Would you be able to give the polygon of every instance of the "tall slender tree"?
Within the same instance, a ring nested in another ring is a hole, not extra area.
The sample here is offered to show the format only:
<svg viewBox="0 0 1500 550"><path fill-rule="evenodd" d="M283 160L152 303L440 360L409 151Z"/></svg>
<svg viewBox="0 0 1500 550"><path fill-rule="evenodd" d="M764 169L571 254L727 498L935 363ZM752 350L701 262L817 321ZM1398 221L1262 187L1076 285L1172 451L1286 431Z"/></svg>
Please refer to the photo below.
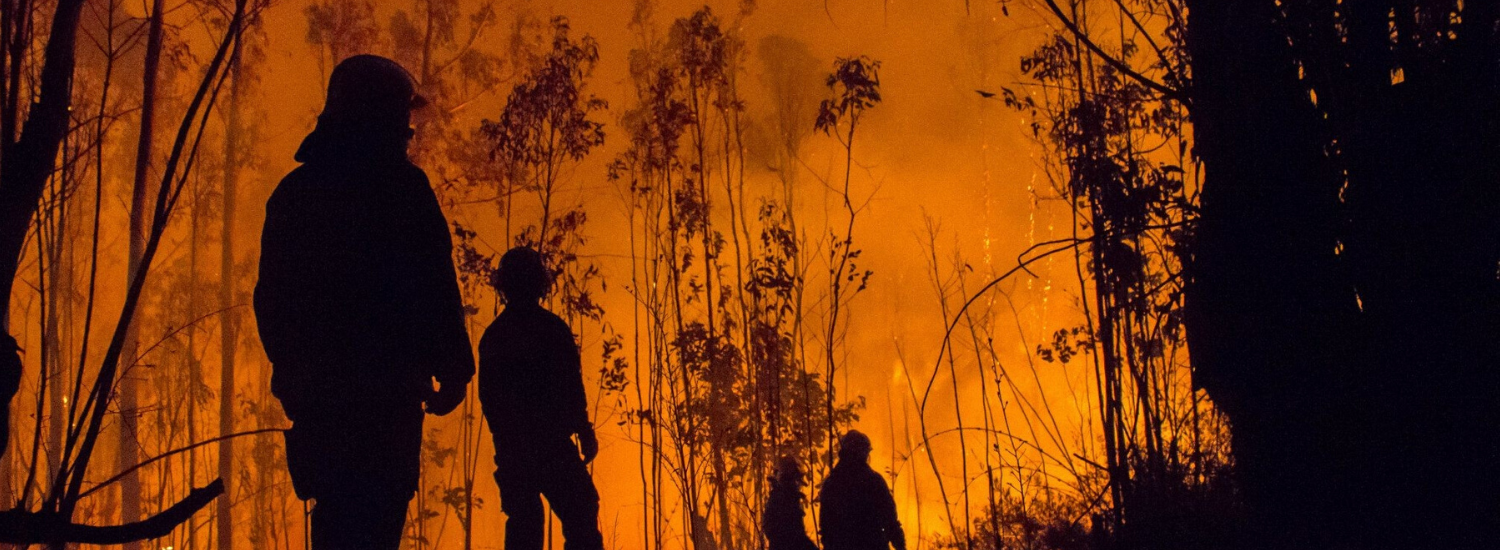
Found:
<svg viewBox="0 0 1500 550"><path fill-rule="evenodd" d="M156 95L162 50L165 0L153 0L149 23L143 72L142 98L134 174L131 196L127 281L132 281L138 276L152 216L148 200L155 134ZM139 461L138 424L138 391L135 378L130 373L128 362L119 387L119 409L121 417L118 434L117 466L121 471L126 471ZM120 484L120 514L122 523L134 522L139 518L141 509L140 497L141 488L138 474L130 471ZM127 334L123 354L127 362L137 361L138 330L132 327ZM126 543L126 550L139 550L139 543Z"/></svg>
<svg viewBox="0 0 1500 550"><path fill-rule="evenodd" d="M218 299L220 331L219 437L218 475L222 479L234 479L234 444L228 436L235 432L236 394L236 358L238 347L237 319L234 305L236 285L234 236L236 203L241 169L247 156L241 143L243 130L241 114L246 74L243 64L244 40L236 40L227 67L230 84L224 140L224 168L222 185L220 282ZM217 502L217 541L219 550L232 550L235 545L234 526L231 504L233 495L232 491Z"/></svg>

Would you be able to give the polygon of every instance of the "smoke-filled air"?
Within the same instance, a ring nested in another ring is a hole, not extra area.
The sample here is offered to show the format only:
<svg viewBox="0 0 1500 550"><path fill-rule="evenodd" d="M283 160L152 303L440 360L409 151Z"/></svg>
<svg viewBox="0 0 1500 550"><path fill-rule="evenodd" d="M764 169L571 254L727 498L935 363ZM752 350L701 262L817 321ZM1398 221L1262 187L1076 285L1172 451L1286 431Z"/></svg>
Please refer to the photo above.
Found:
<svg viewBox="0 0 1500 550"><path fill-rule="evenodd" d="M1489 547L1500 542L1500 369L1500 9L1465 0L608 0L5 0L0 3L0 283L0 397L8 401L0 460L0 547L179 549L1061 550Z"/></svg>

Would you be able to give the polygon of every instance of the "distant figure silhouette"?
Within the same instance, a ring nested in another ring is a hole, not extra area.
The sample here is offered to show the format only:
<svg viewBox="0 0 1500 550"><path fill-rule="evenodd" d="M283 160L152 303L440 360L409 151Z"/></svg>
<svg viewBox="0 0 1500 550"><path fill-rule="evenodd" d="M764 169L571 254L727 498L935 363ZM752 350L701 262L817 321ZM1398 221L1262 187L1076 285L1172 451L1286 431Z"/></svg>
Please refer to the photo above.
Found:
<svg viewBox="0 0 1500 550"><path fill-rule="evenodd" d="M479 345L480 359L479 397L494 440L497 484L500 490L501 506L507 517L505 543L506 550L539 550L543 543L545 517L541 499L543 495L561 522L566 550L597 550L603 547L598 521L599 497L586 466L597 455L598 445L588 413L579 352L569 325L539 304L550 288L550 279L539 252L519 246L502 255L497 278L507 306L485 332ZM576 447L571 437L578 436Z"/></svg>
<svg viewBox="0 0 1500 550"><path fill-rule="evenodd" d="M409 73L389 59L362 54L343 61L331 73L325 109L294 157L303 164L283 179L267 202L259 277L254 302L260 335L273 367L271 388L294 426L285 434L288 468L298 498L315 500L310 534L314 549L398 549L408 503L418 486L424 400L428 414L445 415L461 403L475 367L453 264L448 226L424 172L406 158L410 110L421 103Z"/></svg>
<svg viewBox="0 0 1500 550"><path fill-rule="evenodd" d="M897 518L894 501L884 478L868 466L871 444L869 438L857 430L850 430L840 440L838 462L824 481L820 494L820 511L822 539L825 550L885 550L888 544L896 550L905 550L904 532Z"/></svg>
<svg viewBox="0 0 1500 550"><path fill-rule="evenodd" d="M809 538L804 525L804 496L801 489L805 483L800 465L794 457L787 456L780 459L775 472L770 481L770 488L762 518L762 527L767 543L767 550L817 550L817 545Z"/></svg>

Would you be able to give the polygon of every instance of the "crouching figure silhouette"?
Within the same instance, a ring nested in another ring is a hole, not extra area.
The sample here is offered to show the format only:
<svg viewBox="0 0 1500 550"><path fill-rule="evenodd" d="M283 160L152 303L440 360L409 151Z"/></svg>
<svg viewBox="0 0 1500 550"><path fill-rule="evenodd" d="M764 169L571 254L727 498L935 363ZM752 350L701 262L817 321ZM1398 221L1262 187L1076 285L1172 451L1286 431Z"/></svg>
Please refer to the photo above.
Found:
<svg viewBox="0 0 1500 550"><path fill-rule="evenodd" d="M544 537L543 495L561 523L566 550L600 550L603 546L598 524L599 496L586 466L598 453L598 445L588 413L579 352L569 325L540 304L551 283L539 252L519 246L503 254L499 268L499 286L507 305L485 332L480 343L479 398L494 440L497 481L506 522L505 546L507 550L541 550Z"/></svg>
<svg viewBox="0 0 1500 550"><path fill-rule="evenodd" d="M461 403L475 367L453 264L447 224L424 172L406 158L410 111L420 100L406 71L389 59L361 54L341 62L331 74L325 109L295 156L303 164L283 179L268 201L254 305L261 339L273 367L271 390L294 425L285 435L288 468L297 497L314 501L311 522L312 548L319 550L396 550L400 542L407 506L418 486L424 401L427 413L443 415Z"/></svg>

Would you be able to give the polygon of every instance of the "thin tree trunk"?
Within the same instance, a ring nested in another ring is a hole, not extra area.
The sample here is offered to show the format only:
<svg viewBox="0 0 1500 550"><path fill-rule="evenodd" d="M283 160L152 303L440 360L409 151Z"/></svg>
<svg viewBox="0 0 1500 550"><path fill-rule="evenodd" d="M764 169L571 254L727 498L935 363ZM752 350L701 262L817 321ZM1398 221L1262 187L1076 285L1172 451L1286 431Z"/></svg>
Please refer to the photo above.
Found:
<svg viewBox="0 0 1500 550"><path fill-rule="evenodd" d="M204 204L198 188L201 178L195 178L191 195L193 199L190 222L187 298L188 305L185 319L195 319L199 317L200 305L198 299L199 280L198 275L198 250L201 244L200 229ZM198 387L202 379L202 366L197 353L197 322L193 322L184 329L187 334L186 359L188 369L187 400L187 442L197 441L198 427L197 409L198 395ZM187 452L187 475L188 487L196 479L197 463L197 448ZM196 533L189 529L187 542L183 546L188 549L196 546Z"/></svg>
<svg viewBox="0 0 1500 550"><path fill-rule="evenodd" d="M221 438L234 432L235 360L237 337L235 317L232 313L235 283L234 262L234 227L237 189L240 163L244 157L240 144L241 126L241 102L243 90L242 48L241 41L236 40L228 69L231 77L228 111L228 123L225 133L225 160L222 196L221 270L219 298L221 337L221 362L219 428ZM233 494L228 493L217 502L218 550L233 550L234 538L231 505ZM233 479L233 441L227 438L219 443L218 471L220 479Z"/></svg>
<svg viewBox="0 0 1500 550"><path fill-rule="evenodd" d="M149 173L152 158L156 89L162 43L164 0L156 0L153 4L149 25L144 65L140 131L138 143L130 215L129 255L127 281L134 280L140 268L152 215L147 199L150 182ZM135 380L129 373L131 362L136 360L138 332L135 324L129 326L121 357L126 361L119 380L119 408L121 419L118 437L117 469L124 471L137 463L139 459L136 440L138 399ZM120 523L130 523L140 520L140 477L132 471L120 483ZM139 550L140 546L137 541L124 544L125 550Z"/></svg>
<svg viewBox="0 0 1500 550"><path fill-rule="evenodd" d="M65 415L61 398L65 393L61 390L66 386L60 374L66 371L62 345L60 312L64 288L71 286L70 272L64 269L63 256L67 248L68 204L66 189L68 176L55 179L51 208L52 212L44 216L44 220L50 218L50 237L38 240L39 252L48 255L46 274L46 328L43 334L44 362L42 368L47 370L47 389L43 391L48 403L47 471L55 472L60 461L62 434ZM77 148L70 146L63 153L64 158Z"/></svg>

